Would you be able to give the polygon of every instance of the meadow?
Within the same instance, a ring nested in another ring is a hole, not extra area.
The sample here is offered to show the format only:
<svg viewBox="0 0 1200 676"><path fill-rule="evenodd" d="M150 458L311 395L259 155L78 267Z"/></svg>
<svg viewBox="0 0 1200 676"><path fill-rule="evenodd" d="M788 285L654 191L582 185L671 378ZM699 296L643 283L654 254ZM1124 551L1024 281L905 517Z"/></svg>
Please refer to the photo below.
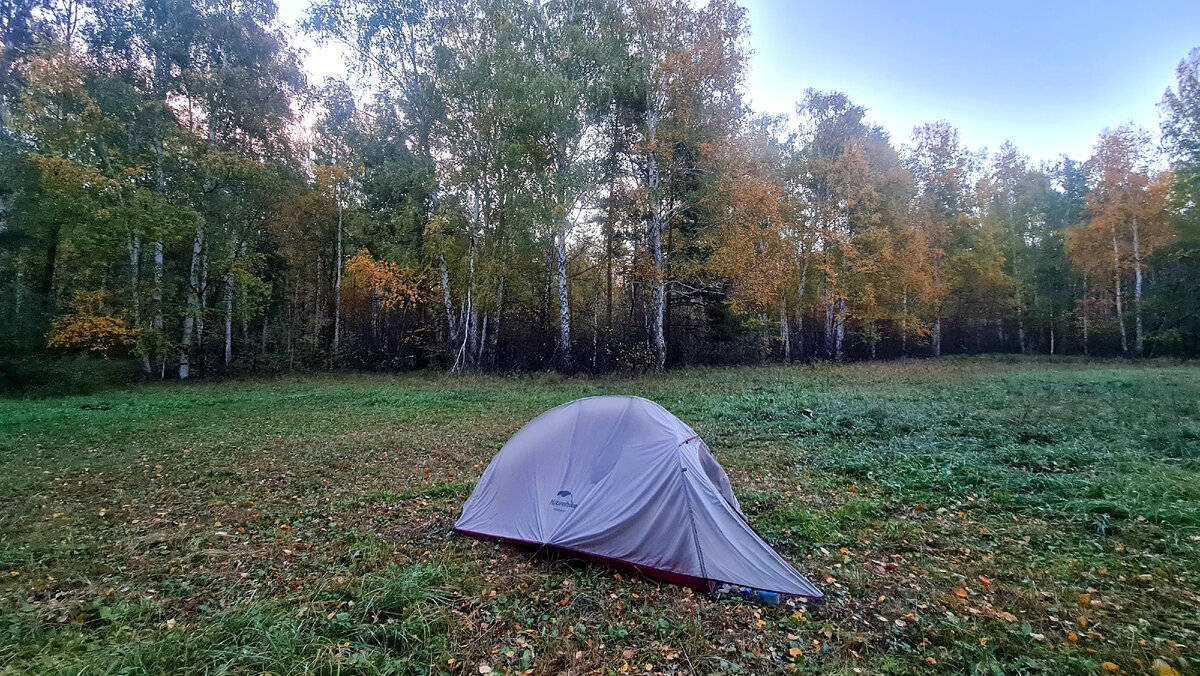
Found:
<svg viewBox="0 0 1200 676"><path fill-rule="evenodd" d="M764 673L1187 674L1200 666L1200 367L1179 363L977 358L867 364L684 370L658 375L574 380L554 376L332 375L174 386L151 385L82 396L0 401L0 674L83 674ZM638 575L454 535L451 527L480 473L507 438L540 412L583 395L633 393L656 400L698 431L724 465L753 527L827 594L827 603L770 608L717 599Z"/></svg>

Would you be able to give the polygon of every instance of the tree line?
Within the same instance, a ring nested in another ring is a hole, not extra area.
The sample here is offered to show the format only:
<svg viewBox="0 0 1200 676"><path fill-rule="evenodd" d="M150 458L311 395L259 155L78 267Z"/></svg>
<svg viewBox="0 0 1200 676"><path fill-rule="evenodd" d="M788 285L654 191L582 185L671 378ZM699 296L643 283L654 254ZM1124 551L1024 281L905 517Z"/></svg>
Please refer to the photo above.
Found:
<svg viewBox="0 0 1200 676"><path fill-rule="evenodd" d="M1008 142L992 152L970 150L947 121L925 124L897 143L843 92L799 91L794 115L756 115L743 99L748 29L744 8L725 0L312 0L301 30L349 55L347 77L315 86L307 82L295 38L279 22L273 0L12 0L0 4L0 209L0 345L12 360L83 354L130 362L150 379L261 369L438 367L455 371L558 369L567 372L705 364L888 358L978 352L1146 356L1200 352L1200 50L1186 56L1162 102L1162 144L1132 124L1103 130L1089 159L1035 164Z"/></svg>

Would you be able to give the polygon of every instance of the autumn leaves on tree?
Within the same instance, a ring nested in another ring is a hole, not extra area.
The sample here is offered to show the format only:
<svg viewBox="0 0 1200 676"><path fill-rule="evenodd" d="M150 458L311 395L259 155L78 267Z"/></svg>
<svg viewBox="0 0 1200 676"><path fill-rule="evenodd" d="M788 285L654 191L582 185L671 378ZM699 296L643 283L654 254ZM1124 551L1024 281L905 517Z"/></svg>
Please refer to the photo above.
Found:
<svg viewBox="0 0 1200 676"><path fill-rule="evenodd" d="M131 359L150 378L255 368L436 366L452 370L664 368L668 364L861 359L982 351L1148 355L1197 352L1200 326L1195 298L1200 109L1196 51L1183 62L1163 103L1165 158L1157 156L1144 131L1126 126L1102 132L1092 159L1034 166L1010 143L990 153L970 151L947 122L923 125L898 144L842 92L799 92L795 116L756 116L741 98L747 62L745 11L732 0L706 2L475 0L471 2L316 0L303 27L314 39L342 44L349 58L347 79L311 88L271 3L235 4L197 0L45 3L25 0L6 6L2 118L0 310L8 320L1 338L11 354L81 353Z"/></svg>

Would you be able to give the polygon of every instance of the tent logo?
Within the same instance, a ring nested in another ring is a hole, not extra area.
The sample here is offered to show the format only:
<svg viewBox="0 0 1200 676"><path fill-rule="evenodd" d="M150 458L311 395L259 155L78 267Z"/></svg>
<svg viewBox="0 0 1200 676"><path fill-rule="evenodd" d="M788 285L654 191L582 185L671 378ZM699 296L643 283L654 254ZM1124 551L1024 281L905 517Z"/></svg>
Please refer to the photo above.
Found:
<svg viewBox="0 0 1200 676"><path fill-rule="evenodd" d="M567 509L574 509L579 505L571 500L572 495L570 491L564 490L557 491L557 497L550 500L550 505L555 508L555 511L563 512Z"/></svg>

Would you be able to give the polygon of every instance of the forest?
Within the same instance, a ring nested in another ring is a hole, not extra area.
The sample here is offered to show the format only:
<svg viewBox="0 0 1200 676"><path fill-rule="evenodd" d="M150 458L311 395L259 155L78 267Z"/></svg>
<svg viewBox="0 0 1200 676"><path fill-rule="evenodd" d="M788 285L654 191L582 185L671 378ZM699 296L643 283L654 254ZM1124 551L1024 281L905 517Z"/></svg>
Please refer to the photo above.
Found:
<svg viewBox="0 0 1200 676"><path fill-rule="evenodd" d="M1181 56L1175 84L1162 95L1158 134L1129 124L1098 131L1092 156L1035 164L1018 148L968 149L950 121L930 121L898 140L871 121L870 113L840 91L797 91L794 115L757 114L745 101L749 24L736 0L312 0L299 27L283 26L273 0L5 0L0 12L0 378L8 387L47 376L56 364L102 363L138 378L172 380L241 373L320 369L605 372L691 365L887 359L981 352L1142 357L1200 354L1200 49ZM343 80L309 83L297 34L340 46L350 58Z"/></svg>

